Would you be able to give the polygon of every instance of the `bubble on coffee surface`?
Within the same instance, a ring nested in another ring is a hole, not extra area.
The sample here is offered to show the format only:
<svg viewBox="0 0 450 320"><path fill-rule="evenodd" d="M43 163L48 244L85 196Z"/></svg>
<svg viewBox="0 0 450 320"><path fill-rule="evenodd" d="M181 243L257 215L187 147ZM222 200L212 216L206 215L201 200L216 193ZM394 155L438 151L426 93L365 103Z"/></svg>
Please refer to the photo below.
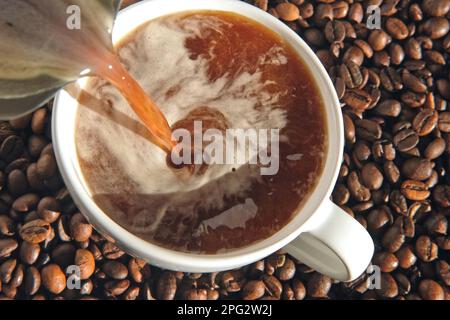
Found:
<svg viewBox="0 0 450 320"><path fill-rule="evenodd" d="M317 94L307 99L301 98L301 84L294 73L307 71L291 50L265 28L262 33L251 21L236 15L213 12L205 12L163 17L145 24L123 41L119 53L123 63L162 110L171 126L204 105L221 113L232 128L247 129L281 128L280 172L275 177L261 177L259 165L241 164L210 165L203 174L180 180L176 172L168 168L165 153L150 143L141 130L141 124L120 94L113 87L101 80L92 80L80 100L77 130L77 148L82 170L96 203L115 220L130 231L147 240L182 251L212 252L244 246L274 233L287 223L296 209L311 190L322 168L322 162L318 155L325 150L325 132L320 98ZM308 164L290 164L285 160L288 155L301 153ZM298 177L303 176L303 181L290 180L291 171L301 166ZM304 116L310 118L301 130L289 123L302 121ZM303 115L293 109L299 102L307 112ZM295 195L297 199L276 204L283 198ZM103 106L103 111L92 106L97 103ZM306 131L317 131L315 135L305 135ZM278 209L284 212L274 215L270 212ZM308 90L317 90L312 83ZM305 148L312 143L317 148Z"/></svg>

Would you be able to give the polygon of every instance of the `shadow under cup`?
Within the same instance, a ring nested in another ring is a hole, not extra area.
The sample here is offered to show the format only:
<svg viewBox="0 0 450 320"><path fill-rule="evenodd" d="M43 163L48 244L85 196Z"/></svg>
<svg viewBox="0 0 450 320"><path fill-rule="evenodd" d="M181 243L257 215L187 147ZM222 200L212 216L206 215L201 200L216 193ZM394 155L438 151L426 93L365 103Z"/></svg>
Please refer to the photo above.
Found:
<svg viewBox="0 0 450 320"><path fill-rule="evenodd" d="M328 135L328 149L322 174L315 189L301 209L301 213L296 215L287 225L270 237L249 246L217 254L200 254L184 253L166 249L143 240L124 229L101 210L93 200L79 166L75 140L75 133L78 102L74 97L78 97L82 90L86 85L88 79L82 79L59 92L55 100L52 123L55 153L64 181L75 202L81 211L97 230L130 254L163 268L188 272L210 272L230 269L251 263L271 254L291 242L302 232L310 219L325 200L330 197L342 159L342 152L344 144L342 118L339 102L332 83L320 62L312 51L292 30L270 15L250 5L232 0L223 0L219 1L201 0L178 1L174 0L155 0L141 2L120 12L117 19L113 34L113 39L115 43L142 24L157 17L185 11L200 10L213 10L234 12L259 22L282 36L301 57L309 67L321 94L326 114L326 123Z"/></svg>

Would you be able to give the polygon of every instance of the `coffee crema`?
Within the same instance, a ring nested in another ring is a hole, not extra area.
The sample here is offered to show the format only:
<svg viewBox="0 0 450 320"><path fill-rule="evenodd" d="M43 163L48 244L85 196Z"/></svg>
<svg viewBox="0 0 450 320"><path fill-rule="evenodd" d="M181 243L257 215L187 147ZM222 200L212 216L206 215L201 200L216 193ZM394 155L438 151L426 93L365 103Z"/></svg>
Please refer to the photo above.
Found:
<svg viewBox="0 0 450 320"><path fill-rule="evenodd" d="M212 164L203 169L201 173L181 178L178 171L167 166L166 153L152 143L148 132L118 90L104 80L92 78L80 96L76 133L76 144L81 170L95 202L111 218L132 233L152 243L178 251L210 254L240 248L268 238L287 224L297 213L316 186L323 170L327 148L327 138L325 112L320 92L308 68L294 50L278 35L261 24L240 15L216 11L196 11L170 15L150 21L131 32L118 46L119 56L127 69L161 109L172 127L182 127L187 120L204 121L214 127L218 123L219 129L280 129L278 155L279 169L275 175L260 175L260 164Z"/></svg>

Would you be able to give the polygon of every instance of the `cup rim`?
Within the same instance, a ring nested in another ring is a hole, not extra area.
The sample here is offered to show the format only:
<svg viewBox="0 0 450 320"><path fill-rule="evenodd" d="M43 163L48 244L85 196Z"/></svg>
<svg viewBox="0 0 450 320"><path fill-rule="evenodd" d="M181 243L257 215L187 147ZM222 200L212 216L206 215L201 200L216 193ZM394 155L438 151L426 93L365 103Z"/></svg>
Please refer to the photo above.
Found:
<svg viewBox="0 0 450 320"><path fill-rule="evenodd" d="M210 272L231 269L259 260L282 248L297 237L319 209L322 203L330 197L342 162L342 152L344 145L343 122L339 101L332 82L325 69L310 47L296 33L283 23L268 13L244 2L233 0L185 0L181 3L176 0L145 0L127 7L118 13L113 33L114 42L126 35L144 22L168 14L196 10L215 10L237 13L264 25L280 35L288 43L292 46L303 61L308 64L311 73L321 94L325 110L328 133L328 149L324 168L317 184L303 206L287 224L270 237L247 246L216 254L204 254L188 253L171 250L143 240L125 229L113 220L97 206L88 193L76 156L74 130L67 130L68 121L75 122L73 110L67 111L69 106L78 109L78 102L63 89L55 97L52 121L52 131L55 154L63 179L75 203L88 220L102 234L132 255L142 258L156 266L177 271L194 272ZM141 17L142 22L136 24L136 18ZM86 79L81 79L78 83L82 86ZM129 27L131 20L135 27Z"/></svg>

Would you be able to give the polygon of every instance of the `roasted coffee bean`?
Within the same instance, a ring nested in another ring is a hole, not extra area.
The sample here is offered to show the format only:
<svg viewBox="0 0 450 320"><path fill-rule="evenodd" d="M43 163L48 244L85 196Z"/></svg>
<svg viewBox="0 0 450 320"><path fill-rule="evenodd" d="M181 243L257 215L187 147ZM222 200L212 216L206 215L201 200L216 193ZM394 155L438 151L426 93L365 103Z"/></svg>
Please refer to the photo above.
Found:
<svg viewBox="0 0 450 320"><path fill-rule="evenodd" d="M441 249L446 250L450 250L450 237L446 236L439 236L441 237L436 237L436 242Z"/></svg>
<svg viewBox="0 0 450 320"><path fill-rule="evenodd" d="M329 291L331 287L331 280L329 277L322 275L318 273L314 273L311 277L307 282L307 293L310 297L317 298L326 298L328 295Z"/></svg>
<svg viewBox="0 0 450 320"><path fill-rule="evenodd" d="M384 69L380 72L380 80L383 88L388 91L392 92L403 89L403 85L402 80L400 76L395 70L395 69L389 67Z"/></svg>
<svg viewBox="0 0 450 320"><path fill-rule="evenodd" d="M294 278L292 282L292 287L294 294L294 298L297 300L302 300L305 298L306 294L306 289L303 283L299 280L295 278Z"/></svg>
<svg viewBox="0 0 450 320"><path fill-rule="evenodd" d="M366 41L360 39L356 39L354 42L354 46L355 45L359 48L366 58L372 58L373 54L373 50L370 46Z"/></svg>
<svg viewBox="0 0 450 320"><path fill-rule="evenodd" d="M356 130L353 121L349 115L345 114L343 115L344 121L344 123L345 137L348 142L354 142L355 140Z"/></svg>
<svg viewBox="0 0 450 320"><path fill-rule="evenodd" d="M31 188L37 191L41 191L45 189L44 181L37 172L37 165L34 163L27 168L27 172L26 173L28 182Z"/></svg>
<svg viewBox="0 0 450 320"><path fill-rule="evenodd" d="M0 280L3 284L7 284L11 281L12 275L17 264L17 260L15 259L10 259L3 262L0 266Z"/></svg>
<svg viewBox="0 0 450 320"><path fill-rule="evenodd" d="M422 201L426 199L430 196L430 192L427 187L425 183L418 181L410 180L406 180L402 183L401 187L401 191L402 193L407 199L415 201Z"/></svg>
<svg viewBox="0 0 450 320"><path fill-rule="evenodd" d="M389 252L394 253L399 250L405 241L405 235L403 234L401 229L397 226L392 226L385 232L382 238L381 242L384 248L386 248Z"/></svg>
<svg viewBox="0 0 450 320"><path fill-rule="evenodd" d="M13 288L17 288L21 287L22 284L24 279L24 271L25 269L23 264L18 264L13 273L9 285Z"/></svg>
<svg viewBox="0 0 450 320"><path fill-rule="evenodd" d="M417 3L413 4L409 7L409 15L413 21L421 21L423 18L423 13L421 7Z"/></svg>
<svg viewBox="0 0 450 320"><path fill-rule="evenodd" d="M5 140L4 139L0 146L0 159L1 159L8 163L12 161L18 157L23 153L24 149L24 144L23 140L19 137L14 135L10 135L12 136L8 136Z"/></svg>
<svg viewBox="0 0 450 320"><path fill-rule="evenodd" d="M392 40L390 36L384 31L380 29L376 29L372 31L371 32L369 36L368 41L374 51L380 51L384 49L391 41Z"/></svg>
<svg viewBox="0 0 450 320"><path fill-rule="evenodd" d="M23 241L20 246L19 254L20 256L21 261L29 265L30 265L34 264L37 260L40 253L41 248L38 244L34 244L26 241Z"/></svg>
<svg viewBox="0 0 450 320"><path fill-rule="evenodd" d="M394 184L397 183L400 177L400 172L398 168L393 161L386 161L383 167L386 178L388 179L390 183Z"/></svg>
<svg viewBox="0 0 450 320"><path fill-rule="evenodd" d="M367 218L368 229L374 231L379 229L392 222L392 216L388 207L381 207L370 211Z"/></svg>
<svg viewBox="0 0 450 320"><path fill-rule="evenodd" d="M362 162L368 160L371 154L371 150L369 144L366 142L362 140L358 142L357 142L354 147L353 150L353 157L355 158L355 162L357 160Z"/></svg>
<svg viewBox="0 0 450 320"><path fill-rule="evenodd" d="M264 282L260 280L257 280L253 281L249 281L244 287L242 293L242 298L245 300L256 300L262 297L265 293L265 289Z"/></svg>
<svg viewBox="0 0 450 320"><path fill-rule="evenodd" d="M396 100L392 99L393 100L386 100L379 104L374 110L376 113L382 116L395 117L399 116L400 113L402 108L400 102Z"/></svg>
<svg viewBox="0 0 450 320"><path fill-rule="evenodd" d="M54 264L51 264L44 267L41 271L42 284L46 289L52 293L56 294L60 294L66 287L66 277L65 275L59 266Z"/></svg>
<svg viewBox="0 0 450 320"><path fill-rule="evenodd" d="M403 22L403 21L397 18L389 18L386 20L385 27L386 29L389 34L393 38L397 40L403 40L407 38L409 34L408 28L406 26Z"/></svg>
<svg viewBox="0 0 450 320"><path fill-rule="evenodd" d="M354 89L350 89L352 90L346 90L346 92L342 100L346 104L350 107L357 110L363 110L367 109L370 105L372 101L372 98L366 91L362 90Z"/></svg>
<svg viewBox="0 0 450 320"><path fill-rule="evenodd" d="M391 272L397 268L399 264L399 262L397 258L393 253L387 252L380 252L375 254L372 260L372 264L379 266L381 271L383 272L387 272L387 273Z"/></svg>
<svg viewBox="0 0 450 320"><path fill-rule="evenodd" d="M391 58L391 63L395 65L400 65L403 61L405 57L405 52L402 46L396 43L394 43L389 46L389 54Z"/></svg>
<svg viewBox="0 0 450 320"><path fill-rule="evenodd" d="M357 63L353 62L350 58L346 63L339 66L339 74L340 76L344 81L347 88L352 89L359 87L363 82L363 75L362 77L361 71ZM358 92L354 93L355 94Z"/></svg>
<svg viewBox="0 0 450 320"><path fill-rule="evenodd" d="M415 251L417 255L421 260L425 262L429 262L435 260L437 257L438 251L437 253L438 248L436 244L427 236L421 236L416 240L415 247Z"/></svg>
<svg viewBox="0 0 450 320"><path fill-rule="evenodd" d="M278 299L281 297L282 290L283 290L281 282L274 276L268 275L263 275L262 279L266 289L270 296L275 297Z"/></svg>
<svg viewBox="0 0 450 320"><path fill-rule="evenodd" d="M289 3L280 3L275 8L276 12L280 18L286 21L293 21L297 20L300 16L300 12L298 7L293 4Z"/></svg>
<svg viewBox="0 0 450 320"><path fill-rule="evenodd" d="M130 286L130 281L128 280L113 280L105 283L104 286L107 295L112 295L110 296L116 297L122 295Z"/></svg>
<svg viewBox="0 0 450 320"><path fill-rule="evenodd" d="M379 124L374 121L370 120L362 119L364 120L359 120L355 121L356 129L356 135L360 138L369 141L374 141L381 138L382 132L382 130Z"/></svg>
<svg viewBox="0 0 450 320"><path fill-rule="evenodd" d="M90 278L91 277L95 270L95 260L93 254L88 250L84 249L80 249L76 251L75 258L75 265L77 265L80 269L80 279L82 280L86 280Z"/></svg>
<svg viewBox="0 0 450 320"><path fill-rule="evenodd" d="M256 0L255 2L255 6L256 6L264 11L267 11L268 9L268 0Z"/></svg>
<svg viewBox="0 0 450 320"><path fill-rule="evenodd" d="M400 295L405 295L409 293L411 289L411 284L407 276L406 276L402 273L395 273L394 276L398 286L398 290Z"/></svg>
<svg viewBox="0 0 450 320"><path fill-rule="evenodd" d="M34 220L26 224L20 229L19 233L22 239L29 242L34 244L38 244L44 241L48 238L52 231L52 229L49 223L43 220L37 219L39 220Z"/></svg>
<svg viewBox="0 0 450 320"><path fill-rule="evenodd" d="M336 186L332 194L333 200L336 204L341 206L346 204L349 200L350 196L350 192L349 191L344 185L340 184L339 186Z"/></svg>
<svg viewBox="0 0 450 320"><path fill-rule="evenodd" d="M358 66L362 66L364 59L364 53L359 47L355 46L351 46L344 52L343 57L343 62L348 64L349 63L353 63ZM360 75L360 78L358 87L362 87L363 85L364 79L361 70L358 70Z"/></svg>
<svg viewBox="0 0 450 320"><path fill-rule="evenodd" d="M440 79L436 81L436 87L438 90L439 94L443 97L448 100L450 99L450 80L444 79Z"/></svg>
<svg viewBox="0 0 450 320"><path fill-rule="evenodd" d="M426 13L431 16L438 17L442 17L446 15L449 12L450 8L450 3L446 0L424 0L422 3L422 7L425 13Z"/></svg>
<svg viewBox="0 0 450 320"><path fill-rule="evenodd" d="M425 279L420 282L418 290L421 297L426 300L444 300L445 296L444 289L436 282L432 280L428 279Z"/></svg>
<svg viewBox="0 0 450 320"><path fill-rule="evenodd" d="M28 189L28 184L26 176L23 171L19 170L15 170L11 171L8 176L8 189L10 193L14 196L20 196L26 193Z"/></svg>
<svg viewBox="0 0 450 320"><path fill-rule="evenodd" d="M384 298L393 298L397 296L398 294L398 287L396 282L394 278L388 273L382 273L381 275L380 288L376 290L377 294Z"/></svg>
<svg viewBox="0 0 450 320"><path fill-rule="evenodd" d="M357 2L350 4L350 6L349 11L347 17L350 20L357 23L361 23L363 19L364 15L364 10L361 4Z"/></svg>
<svg viewBox="0 0 450 320"><path fill-rule="evenodd" d="M28 212L35 209L36 208L39 201L39 196L36 194L31 194L31 193L22 196L18 198L13 202L12 207L15 210L19 212Z"/></svg>
<svg viewBox="0 0 450 320"><path fill-rule="evenodd" d="M18 247L18 244L16 240L12 239L0 239L0 258L7 257Z"/></svg>
<svg viewBox="0 0 450 320"><path fill-rule="evenodd" d="M417 134L411 129L404 129L397 133L394 137L393 141L398 150L402 152L406 152L411 150L416 147L419 142L419 138Z"/></svg>
<svg viewBox="0 0 450 320"><path fill-rule="evenodd" d="M5 215L0 215L0 235L6 236L10 236L14 235L15 231L15 227L12 219L9 217Z"/></svg>
<svg viewBox="0 0 450 320"><path fill-rule="evenodd" d="M358 175L355 171L354 171L349 174L349 175L347 179L347 182L349 190L352 196L353 197L358 201L367 201L371 198L370 190L362 184Z"/></svg>
<svg viewBox="0 0 450 320"><path fill-rule="evenodd" d="M28 267L25 273L25 277L24 281L25 285L25 291L28 296L32 296L37 293L41 285L41 275L36 267L32 266Z"/></svg>
<svg viewBox="0 0 450 320"><path fill-rule="evenodd" d="M103 247L102 249L102 253L104 257L111 260L115 260L120 258L121 257L126 253L123 251L114 244L110 242L106 242Z"/></svg>
<svg viewBox="0 0 450 320"><path fill-rule="evenodd" d="M133 258L129 260L128 266L128 270L133 281L137 283L142 283L144 279L145 276L143 272L143 268L146 266L145 261Z"/></svg>
<svg viewBox="0 0 450 320"><path fill-rule="evenodd" d="M426 85L417 77L416 76L409 72L403 72L402 77L403 82L407 88L411 90L416 93L425 93L427 89Z"/></svg>
<svg viewBox="0 0 450 320"><path fill-rule="evenodd" d="M188 300L207 300L208 296L208 293L206 289L189 289L185 291L182 294L183 299Z"/></svg>
<svg viewBox="0 0 450 320"><path fill-rule="evenodd" d="M398 250L395 254L399 262L399 266L404 269L407 269L411 267L416 263L417 259L412 248L409 246L405 246Z"/></svg>
<svg viewBox="0 0 450 320"><path fill-rule="evenodd" d="M54 198L52 197L43 197L39 202L37 208L37 212L40 218L50 223L56 222L61 214L60 209L60 205L58 201Z"/></svg>
<svg viewBox="0 0 450 320"><path fill-rule="evenodd" d="M436 272L443 283L447 286L449 286L450 284L450 266L447 261L441 260L436 263Z"/></svg>
<svg viewBox="0 0 450 320"><path fill-rule="evenodd" d="M429 160L433 160L438 158L445 152L446 144L445 140L441 138L437 138L431 142L430 143L426 148L424 152L424 156Z"/></svg>
<svg viewBox="0 0 450 320"><path fill-rule="evenodd" d="M325 45L326 43L326 39L324 33L320 30L316 28L310 28L306 30L305 31L303 35L307 42L315 46L320 47Z"/></svg>
<svg viewBox="0 0 450 320"><path fill-rule="evenodd" d="M34 112L31 121L31 127L32 131L36 134L42 134L45 132L45 128L47 119L47 110L46 108L42 108Z"/></svg>
<svg viewBox="0 0 450 320"><path fill-rule="evenodd" d="M450 112L443 112L439 114L438 121L438 125L440 131L448 133L449 131L450 133Z"/></svg>
<svg viewBox="0 0 450 320"><path fill-rule="evenodd" d="M295 264L292 260L287 258L282 266L276 270L275 274L279 280L283 281L287 281L293 278L295 274L296 270Z"/></svg>
<svg viewBox="0 0 450 320"><path fill-rule="evenodd" d="M438 116L437 112L431 109L423 109L422 111L417 114L412 123L413 128L417 133L420 136L424 136L430 134L436 126L438 122Z"/></svg>
<svg viewBox="0 0 450 320"><path fill-rule="evenodd" d="M323 3L319 4L315 10L314 16L314 20L317 25L322 26L331 19L332 21L334 17L333 8L331 5L327 4L321 4Z"/></svg>
<svg viewBox="0 0 450 320"><path fill-rule="evenodd" d="M329 43L340 42L344 41L345 35L345 28L342 22L341 22L337 20L332 20L334 21L329 21L326 23L324 31L325 37Z"/></svg>
<svg viewBox="0 0 450 320"><path fill-rule="evenodd" d="M411 217L404 216L400 216L395 220L394 225L397 226L406 237L413 238L415 234L415 226L414 222Z"/></svg>
<svg viewBox="0 0 450 320"><path fill-rule="evenodd" d="M365 186L372 190L376 190L380 188L382 186L383 180L383 176L379 168L373 163L367 163L367 164L363 166L361 173L362 180Z"/></svg>
<svg viewBox="0 0 450 320"><path fill-rule="evenodd" d="M389 67L391 62L391 58L387 52L383 50L383 51L376 52L374 53L373 62L375 66L382 67ZM393 91L392 88L391 91Z"/></svg>
<svg viewBox="0 0 450 320"><path fill-rule="evenodd" d="M37 162L37 172L41 177L46 178L50 178L56 173L57 169L56 161L53 155L49 154L45 154L41 156Z"/></svg>
<svg viewBox="0 0 450 320"><path fill-rule="evenodd" d="M348 12L349 6L349 5L347 2L343 1L338 1L334 2L334 0L331 4L331 5L333 9L333 17L336 19L342 19L346 17Z"/></svg>
<svg viewBox="0 0 450 320"><path fill-rule="evenodd" d="M445 235L447 232L448 222L446 217L442 214L432 214L431 216L430 214L424 224L425 227L430 234L441 234Z"/></svg>
<svg viewBox="0 0 450 320"><path fill-rule="evenodd" d="M423 94L419 94L409 91L402 94L401 97L402 102L412 108L417 108L423 106L427 97Z"/></svg>
<svg viewBox="0 0 450 320"><path fill-rule="evenodd" d="M121 280L125 279L128 275L128 270L126 266L119 262L113 260L111 261L107 261L103 264L101 268L104 273L110 277L117 280Z"/></svg>
<svg viewBox="0 0 450 320"><path fill-rule="evenodd" d="M401 171L404 176L409 179L422 181L427 179L431 176L433 169L433 163L426 159L417 158L413 158L406 161L403 165Z"/></svg>
<svg viewBox="0 0 450 320"><path fill-rule="evenodd" d="M427 20L420 26L422 31L429 36L433 40L441 38L445 36L449 33L450 25L449 20L443 17L434 17L432 18Z"/></svg>
<svg viewBox="0 0 450 320"><path fill-rule="evenodd" d="M91 235L93 230L91 225L87 223L86 219L84 217L81 213L78 213L73 215L70 221L69 227L70 229L70 233L75 240L79 242L82 242L88 240Z"/></svg>
<svg viewBox="0 0 450 320"><path fill-rule="evenodd" d="M176 292L177 288L176 278L174 274L171 272L165 271L159 279L157 283L157 290L156 288L157 296L158 298L164 300L173 300L175 297Z"/></svg>
<svg viewBox="0 0 450 320"><path fill-rule="evenodd" d="M433 191L433 198L441 207L445 208L449 208L450 206L450 186L446 185L438 185Z"/></svg>

